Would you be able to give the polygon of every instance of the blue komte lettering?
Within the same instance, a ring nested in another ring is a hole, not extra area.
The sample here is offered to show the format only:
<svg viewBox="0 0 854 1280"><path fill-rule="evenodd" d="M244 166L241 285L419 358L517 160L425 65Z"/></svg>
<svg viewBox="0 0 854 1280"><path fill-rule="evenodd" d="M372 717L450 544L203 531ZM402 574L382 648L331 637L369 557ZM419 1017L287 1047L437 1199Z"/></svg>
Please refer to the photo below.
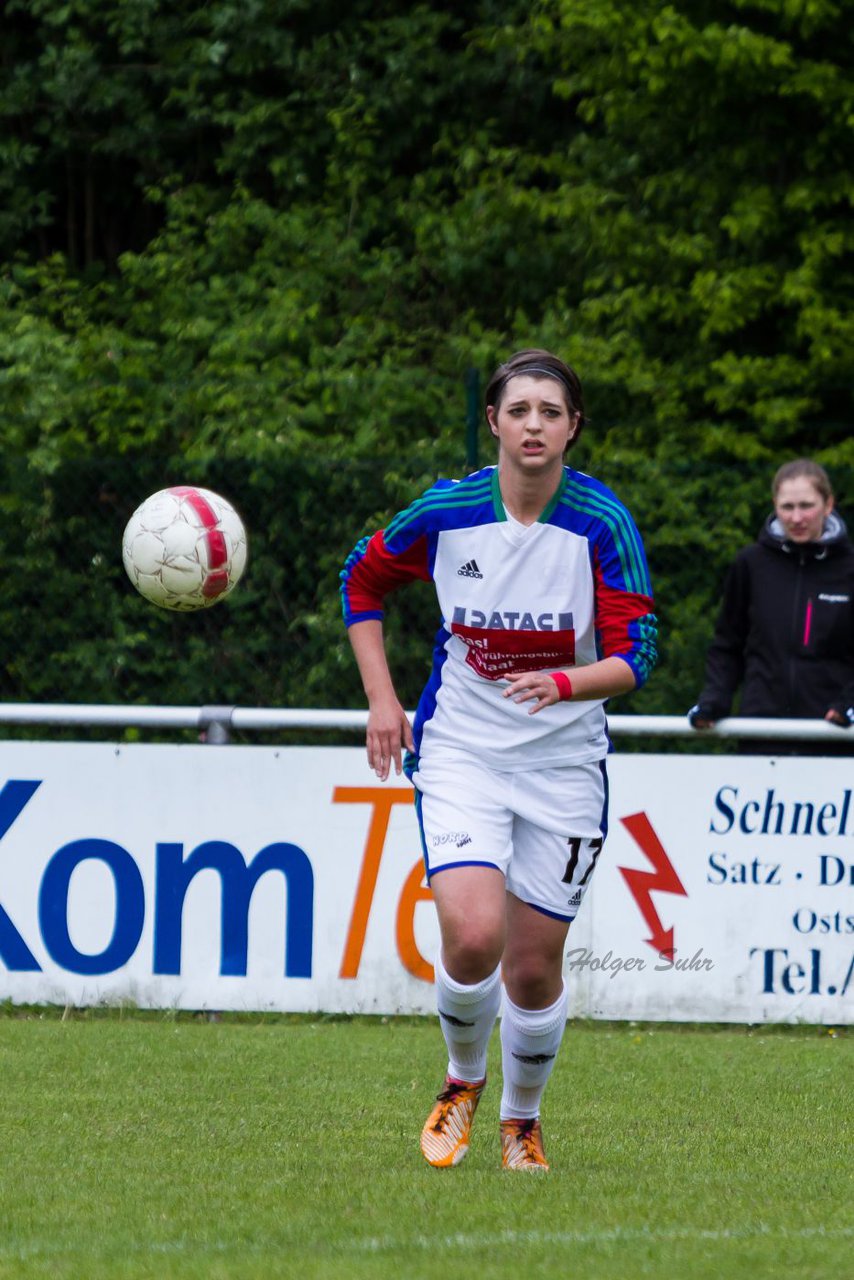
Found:
<svg viewBox="0 0 854 1280"><path fill-rule="evenodd" d="M221 974L246 976L250 902L257 883L268 871L280 872L286 882L285 977L312 977L314 877L310 859L300 847L282 841L265 846L248 864L238 849L223 841L209 841L198 846L185 860L183 844L157 844L156 854L153 973L180 974L184 900L191 882L203 870L216 870L221 880ZM137 862L126 848L112 841L93 837L74 840L56 851L45 868L38 895L38 921L45 949L55 963L70 972L91 976L112 973L128 962L140 944L146 913L145 887ZM112 875L115 895L113 930L108 944L97 953L81 951L72 940L69 918L69 897L72 878L78 867L91 860L103 863ZM9 972L42 972L40 964L4 908L0 904L0 962ZM40 781L9 780L0 791L0 841L38 790Z"/></svg>
<svg viewBox="0 0 854 1280"><path fill-rule="evenodd" d="M201 871L211 869L219 873L222 887L221 928L221 974L225 976L245 976L247 971L248 937L248 916L251 896L260 877L270 870L282 872L287 884L287 910L285 977L310 977L312 969L313 906L314 878L310 861L302 849L290 843L273 843L262 849L248 866L237 847L222 841L209 841L200 845L184 860L183 844L177 843L157 844L157 865L153 971L158 974L177 974L181 972L182 923L184 900L191 881Z"/></svg>
<svg viewBox="0 0 854 1280"><path fill-rule="evenodd" d="M143 881L136 863L125 848L110 841L92 838L77 840L65 845L56 852L46 867L39 894L39 920L42 937L49 954L56 963L70 972L86 975L97 975L112 972L126 964L137 948L142 932L145 914L145 895ZM81 863L91 859L104 862L113 875L115 890L115 918L112 937L104 950L95 954L80 952L71 941L68 924L68 897L71 877Z"/></svg>
<svg viewBox="0 0 854 1280"><path fill-rule="evenodd" d="M6 911L0 905L0 960L9 971L24 972L41 972L41 967ZM41 785L38 780L8 780L0 793L0 840L6 834Z"/></svg>

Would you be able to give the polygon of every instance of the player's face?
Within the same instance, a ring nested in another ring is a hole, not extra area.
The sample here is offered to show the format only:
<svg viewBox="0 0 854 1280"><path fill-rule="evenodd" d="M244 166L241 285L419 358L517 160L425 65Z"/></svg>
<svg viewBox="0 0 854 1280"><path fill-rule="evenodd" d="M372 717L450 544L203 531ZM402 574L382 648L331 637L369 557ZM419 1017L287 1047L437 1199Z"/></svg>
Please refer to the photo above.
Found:
<svg viewBox="0 0 854 1280"><path fill-rule="evenodd" d="M562 462L563 452L577 431L579 415L571 413L567 404L563 385L555 379L535 377L523 374L511 378L506 385L499 407L489 406L488 419L493 433L498 439L502 457L530 472L542 471Z"/></svg>
<svg viewBox="0 0 854 1280"><path fill-rule="evenodd" d="M780 483L775 500L775 512L782 525L786 538L795 543L817 542L821 538L825 518L833 508L833 497L825 499L808 477L797 477Z"/></svg>

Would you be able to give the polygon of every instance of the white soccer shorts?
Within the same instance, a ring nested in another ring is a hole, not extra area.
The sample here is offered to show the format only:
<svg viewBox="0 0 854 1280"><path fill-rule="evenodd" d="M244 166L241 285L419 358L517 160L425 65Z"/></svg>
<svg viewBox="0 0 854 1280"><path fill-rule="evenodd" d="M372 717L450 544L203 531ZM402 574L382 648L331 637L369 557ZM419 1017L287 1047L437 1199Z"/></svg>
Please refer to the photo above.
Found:
<svg viewBox="0 0 854 1280"><path fill-rule="evenodd" d="M521 900L548 915L572 921L588 887L607 832L608 788L605 761L555 768L515 772L496 771L464 755L443 754L439 760L421 761L413 779L417 791L416 806L428 879L441 870L456 866L485 865L496 867L504 874L507 889Z"/></svg>

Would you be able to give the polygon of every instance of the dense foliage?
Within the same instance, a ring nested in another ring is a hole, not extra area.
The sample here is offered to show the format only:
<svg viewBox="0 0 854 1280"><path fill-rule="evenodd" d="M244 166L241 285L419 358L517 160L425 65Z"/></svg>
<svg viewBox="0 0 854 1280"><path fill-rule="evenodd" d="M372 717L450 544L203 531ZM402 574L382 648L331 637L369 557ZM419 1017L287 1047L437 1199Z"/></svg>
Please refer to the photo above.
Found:
<svg viewBox="0 0 854 1280"><path fill-rule="evenodd" d="M460 0L421 4L390 0L208 0L7 0L0 19L0 428L4 449L1 499L3 699L360 706L359 688L338 620L336 571L353 542L440 473L457 474L474 460L466 432L466 371L486 377L499 357L522 345L552 345L580 369L592 421L573 461L603 477L630 505L647 540L662 620L662 664L650 686L623 709L679 713L694 699L724 566L765 514L769 476L780 460L807 452L830 467L844 510L854 477L854 321L848 302L854 270L854 43L845 5L827 0L589 0ZM123 520L147 492L176 480L218 487L243 508L251 532L251 571L230 602L199 617L161 615L131 592L117 554ZM393 622L392 656L409 703L422 682L433 611L418 593Z"/></svg>

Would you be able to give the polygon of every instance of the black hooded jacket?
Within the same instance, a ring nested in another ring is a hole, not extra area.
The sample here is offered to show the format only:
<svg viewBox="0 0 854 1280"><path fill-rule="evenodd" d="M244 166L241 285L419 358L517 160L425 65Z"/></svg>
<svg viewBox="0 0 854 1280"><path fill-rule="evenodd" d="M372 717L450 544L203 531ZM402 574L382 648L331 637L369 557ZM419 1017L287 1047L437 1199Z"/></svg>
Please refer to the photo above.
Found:
<svg viewBox="0 0 854 1280"><path fill-rule="evenodd" d="M841 518L831 511L821 541L799 545L786 540L776 515L768 518L755 543L739 552L728 573L714 635L707 657L705 686L697 704L712 720L728 716L736 690L742 686L739 714L746 717L823 718L830 708L845 714L854 704L854 548Z"/></svg>

